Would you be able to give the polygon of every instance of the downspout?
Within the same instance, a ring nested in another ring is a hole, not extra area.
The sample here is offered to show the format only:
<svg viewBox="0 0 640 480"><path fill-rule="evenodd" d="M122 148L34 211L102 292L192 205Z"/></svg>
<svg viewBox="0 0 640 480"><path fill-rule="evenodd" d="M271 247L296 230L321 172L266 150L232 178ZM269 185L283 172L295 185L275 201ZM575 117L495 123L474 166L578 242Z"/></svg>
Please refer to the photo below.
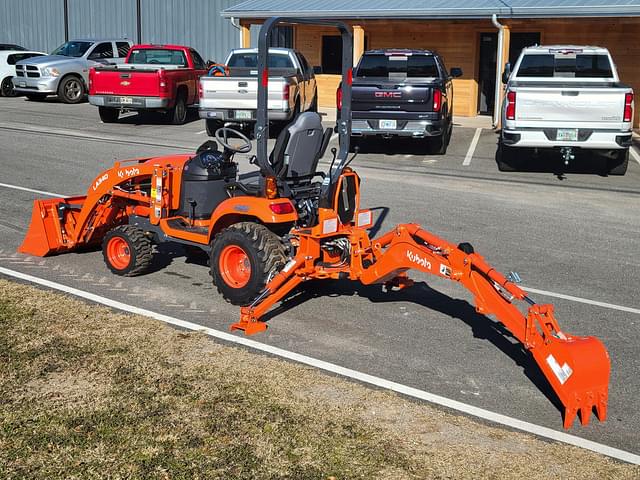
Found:
<svg viewBox="0 0 640 480"><path fill-rule="evenodd" d="M494 95L494 106L493 119L492 123L494 128L498 126L501 106L501 79L504 39L504 25L498 22L497 14L492 14L492 23L499 30L498 39L496 65L495 90Z"/></svg>
<svg viewBox="0 0 640 480"><path fill-rule="evenodd" d="M230 22L232 26L238 30L239 34L239 45L242 46L243 38L243 33L241 27L237 21L238 20L234 17L230 17Z"/></svg>

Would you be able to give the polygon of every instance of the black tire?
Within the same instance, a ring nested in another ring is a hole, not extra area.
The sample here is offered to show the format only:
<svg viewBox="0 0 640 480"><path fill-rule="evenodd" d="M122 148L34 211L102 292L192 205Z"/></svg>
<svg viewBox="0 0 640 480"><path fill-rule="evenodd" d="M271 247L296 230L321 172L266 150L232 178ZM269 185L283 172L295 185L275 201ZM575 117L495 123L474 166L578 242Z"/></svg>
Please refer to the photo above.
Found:
<svg viewBox="0 0 640 480"><path fill-rule="evenodd" d="M496 153L496 160L498 167L499 171L504 172L510 172L517 171L517 163L513 149L510 147L506 146L500 142Z"/></svg>
<svg viewBox="0 0 640 480"><path fill-rule="evenodd" d="M439 136L435 137L430 137L428 140L431 154L438 155L445 155L449 144L452 131L452 126L450 125L448 129Z"/></svg>
<svg viewBox="0 0 640 480"><path fill-rule="evenodd" d="M109 231L105 236L102 244L103 258L108 268L115 274L128 277L135 276L145 273L150 267L153 259L152 244L150 240L141 229L128 225L120 225ZM124 250L125 258L114 258L113 252L114 246L112 242L124 246Z"/></svg>
<svg viewBox="0 0 640 480"><path fill-rule="evenodd" d="M30 101L43 101L46 99L47 95L45 94L25 94L26 98Z"/></svg>
<svg viewBox="0 0 640 480"><path fill-rule="evenodd" d="M210 259L210 271L214 284L219 292L227 302L236 305L249 305L263 289L269 278L280 270L286 263L284 248L279 237L263 225L252 222L242 222L230 226L218 233L212 241ZM235 246L240 248L245 253L250 266L250 273L247 283L240 287L234 286L227 282L228 273L221 271L221 257L226 248Z"/></svg>
<svg viewBox="0 0 640 480"><path fill-rule="evenodd" d="M82 102L85 97L86 91L83 80L75 76L71 75L62 79L58 88L58 96L65 104L76 104Z"/></svg>
<svg viewBox="0 0 640 480"><path fill-rule="evenodd" d="M206 131L208 136L214 137L215 133L218 129L223 127L223 122L218 120L206 119L205 121L205 125Z"/></svg>
<svg viewBox="0 0 640 480"><path fill-rule="evenodd" d="M607 160L607 171L608 175L616 176L620 176L625 175L628 167L629 157L629 148L617 152L617 153L615 158Z"/></svg>
<svg viewBox="0 0 640 480"><path fill-rule="evenodd" d="M2 80L2 82L0 86L0 95L4 97L12 97L16 96L16 92L15 92L12 80L12 77L6 77L6 78Z"/></svg>
<svg viewBox="0 0 640 480"><path fill-rule="evenodd" d="M186 122L187 114L186 97L183 92L179 92L174 106L169 112L170 119L170 123L174 125L182 125Z"/></svg>
<svg viewBox="0 0 640 480"><path fill-rule="evenodd" d="M118 121L120 112L119 109L115 108L105 107L99 106L98 110L100 118L103 123L113 123Z"/></svg>

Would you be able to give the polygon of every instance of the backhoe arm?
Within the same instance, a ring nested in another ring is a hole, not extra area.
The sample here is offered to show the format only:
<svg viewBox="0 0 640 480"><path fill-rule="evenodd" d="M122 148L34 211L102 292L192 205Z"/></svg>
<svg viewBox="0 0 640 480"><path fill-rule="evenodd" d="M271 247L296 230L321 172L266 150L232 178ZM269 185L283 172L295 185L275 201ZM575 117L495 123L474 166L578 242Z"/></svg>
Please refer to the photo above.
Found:
<svg viewBox="0 0 640 480"><path fill-rule="evenodd" d="M582 424L587 425L593 407L600 421L606 419L610 362L607 351L597 338L573 336L561 331L554 317L552 305L538 305L519 287L493 268L468 244L454 245L422 229L417 224L402 224L377 239L370 240L365 230L356 228L334 237L298 232L300 242L296 255L268 284L251 305L241 308L241 321L232 325L232 329L238 329L250 334L265 330L267 325L260 320L269 309L303 281L311 279L348 278L367 284L383 283L389 286L405 287L412 284L405 273L410 269L418 270L460 283L473 294L477 311L482 314L493 314L531 354L565 408L564 427L569 428L579 411ZM323 262L325 246L337 244L335 238L348 243L348 261ZM514 301L526 302L528 308L524 315Z"/></svg>
<svg viewBox="0 0 640 480"><path fill-rule="evenodd" d="M373 264L363 270L359 278L363 284L388 282L410 269L415 269L459 282L474 295L476 310L483 314L493 314L524 346L531 354L565 407L564 427L569 429L578 411L583 425L588 423L593 407L600 421L606 419L610 362L607 351L601 342L595 337L578 337L562 332L553 314L553 305L538 305L520 288L494 269L469 246L464 250L447 242L413 224L399 226L373 243L370 248L374 259ZM523 315L514 304L514 299L528 302L527 314Z"/></svg>

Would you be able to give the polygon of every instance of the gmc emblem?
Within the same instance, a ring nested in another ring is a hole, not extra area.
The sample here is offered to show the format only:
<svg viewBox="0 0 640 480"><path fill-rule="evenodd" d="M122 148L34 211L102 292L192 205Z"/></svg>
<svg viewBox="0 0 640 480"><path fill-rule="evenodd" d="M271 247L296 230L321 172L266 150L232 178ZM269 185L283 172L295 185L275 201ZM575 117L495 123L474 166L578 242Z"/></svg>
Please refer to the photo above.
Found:
<svg viewBox="0 0 640 480"><path fill-rule="evenodd" d="M379 91L374 93L375 98L401 98L402 96L402 92L398 92L386 91L382 92Z"/></svg>

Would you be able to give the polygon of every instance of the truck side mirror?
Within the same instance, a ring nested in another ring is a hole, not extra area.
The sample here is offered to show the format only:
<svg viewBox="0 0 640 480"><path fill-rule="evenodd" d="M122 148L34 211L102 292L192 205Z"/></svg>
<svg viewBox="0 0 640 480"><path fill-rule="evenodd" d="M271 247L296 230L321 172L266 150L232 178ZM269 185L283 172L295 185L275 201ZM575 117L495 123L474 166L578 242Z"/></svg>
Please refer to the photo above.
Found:
<svg viewBox="0 0 640 480"><path fill-rule="evenodd" d="M316 74L321 74L323 73L323 69L322 66L313 66L313 73Z"/></svg>
<svg viewBox="0 0 640 480"><path fill-rule="evenodd" d="M511 67L510 63L506 63L504 67L504 70L502 74L502 83L504 84L508 83L509 78L511 73Z"/></svg>
<svg viewBox="0 0 640 480"><path fill-rule="evenodd" d="M450 76L454 78L457 78L462 76L463 75L463 71L461 68L457 67L453 67L450 71Z"/></svg>

